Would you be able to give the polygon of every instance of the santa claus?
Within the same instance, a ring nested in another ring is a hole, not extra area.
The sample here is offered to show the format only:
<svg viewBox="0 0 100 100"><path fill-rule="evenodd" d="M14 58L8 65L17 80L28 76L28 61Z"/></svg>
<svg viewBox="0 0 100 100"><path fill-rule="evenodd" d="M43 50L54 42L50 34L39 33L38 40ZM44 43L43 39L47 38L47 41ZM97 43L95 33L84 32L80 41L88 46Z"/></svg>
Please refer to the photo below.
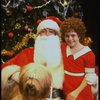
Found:
<svg viewBox="0 0 100 100"><path fill-rule="evenodd" d="M50 71L52 75L53 81L51 87L51 93L49 98L56 98L60 99L60 93L64 93L60 90L62 90L63 78L63 73L64 75L63 69L62 56L60 46L60 39L59 37L60 33L60 29L58 24L54 21L54 17L53 16L53 20L49 19L48 18L39 23L38 27L37 28L37 37L35 41L35 45L34 48L27 48L23 50L13 58L7 62L2 65L2 69L5 66L9 65L14 64L21 66L23 66L29 63L33 62L42 64L46 66ZM56 19L56 21L58 20L59 23L59 20L60 19Z"/></svg>

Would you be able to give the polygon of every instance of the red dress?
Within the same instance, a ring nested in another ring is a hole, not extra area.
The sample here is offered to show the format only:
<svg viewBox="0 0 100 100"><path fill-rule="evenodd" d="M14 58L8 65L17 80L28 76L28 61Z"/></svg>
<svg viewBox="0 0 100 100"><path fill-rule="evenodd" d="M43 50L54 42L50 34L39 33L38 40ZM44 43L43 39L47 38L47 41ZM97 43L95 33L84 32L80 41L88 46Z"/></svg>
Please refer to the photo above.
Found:
<svg viewBox="0 0 100 100"><path fill-rule="evenodd" d="M11 65L14 64L18 65L22 67L27 64L33 62L34 62L34 48L28 47L30 48L27 48L23 50L13 58L4 63L3 63L1 67L3 68L7 66L7 65Z"/></svg>
<svg viewBox="0 0 100 100"><path fill-rule="evenodd" d="M78 52L76 54L72 55L70 50L68 46L66 44L62 44L61 47L63 56L64 68L64 73L65 71L64 78L64 82L63 86L64 92L66 96L67 99L67 94L71 92L77 88L81 83L84 77L84 75L77 76L73 75L66 74L66 71L72 73L80 73L84 74L85 72L85 68L88 72L94 70L95 68L94 69L95 63L95 56L89 47L86 47ZM89 85L87 85L84 89L78 96L76 100L94 100L92 99L91 86Z"/></svg>

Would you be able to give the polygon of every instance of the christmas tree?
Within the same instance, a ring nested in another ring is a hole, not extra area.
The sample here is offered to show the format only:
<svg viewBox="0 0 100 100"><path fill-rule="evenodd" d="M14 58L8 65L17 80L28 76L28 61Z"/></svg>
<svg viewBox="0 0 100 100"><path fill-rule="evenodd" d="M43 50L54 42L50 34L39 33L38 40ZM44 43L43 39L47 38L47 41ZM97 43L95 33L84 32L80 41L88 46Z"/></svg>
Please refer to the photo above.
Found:
<svg viewBox="0 0 100 100"><path fill-rule="evenodd" d="M77 0L1 0L1 13L2 17L1 22L2 20L1 29L1 39L2 37L1 46L1 61L4 62L13 57L19 52L25 48L28 47L34 47L34 40L36 36L36 28L38 24L37 22L40 20L42 20L47 17L50 16L54 16L58 18L62 21L66 18L71 17L69 16L80 17L82 20L83 14L81 4L82 3Z"/></svg>

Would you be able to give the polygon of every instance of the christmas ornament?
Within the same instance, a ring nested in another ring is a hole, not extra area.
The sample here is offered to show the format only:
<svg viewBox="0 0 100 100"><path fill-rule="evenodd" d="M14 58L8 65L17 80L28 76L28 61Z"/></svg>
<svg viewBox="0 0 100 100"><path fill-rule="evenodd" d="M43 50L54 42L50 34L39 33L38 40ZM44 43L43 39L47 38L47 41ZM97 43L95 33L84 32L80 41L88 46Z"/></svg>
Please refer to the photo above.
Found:
<svg viewBox="0 0 100 100"><path fill-rule="evenodd" d="M34 8L31 6L26 6L27 10L30 11Z"/></svg>
<svg viewBox="0 0 100 100"><path fill-rule="evenodd" d="M30 27L26 24L24 28L27 32L28 31L28 27Z"/></svg>
<svg viewBox="0 0 100 100"><path fill-rule="evenodd" d="M7 54L10 58L11 57L13 56L13 52L9 51L8 50Z"/></svg>
<svg viewBox="0 0 100 100"><path fill-rule="evenodd" d="M12 11L8 10L6 10L6 14L7 16L11 16L12 15Z"/></svg>
<svg viewBox="0 0 100 100"><path fill-rule="evenodd" d="M87 45L85 46L89 45L90 46L93 42L91 38L92 37L85 37L83 41L84 45Z"/></svg>
<svg viewBox="0 0 100 100"><path fill-rule="evenodd" d="M43 20L38 19L40 20L37 20L37 24L38 24Z"/></svg>
<svg viewBox="0 0 100 100"><path fill-rule="evenodd" d="M15 25L15 29L20 29L21 28L21 24L20 23L16 23Z"/></svg>
<svg viewBox="0 0 100 100"><path fill-rule="evenodd" d="M1 54L2 56L7 55L7 50L3 49L1 52Z"/></svg>
<svg viewBox="0 0 100 100"><path fill-rule="evenodd" d="M14 37L14 33L13 32L9 32L8 35L10 38Z"/></svg>

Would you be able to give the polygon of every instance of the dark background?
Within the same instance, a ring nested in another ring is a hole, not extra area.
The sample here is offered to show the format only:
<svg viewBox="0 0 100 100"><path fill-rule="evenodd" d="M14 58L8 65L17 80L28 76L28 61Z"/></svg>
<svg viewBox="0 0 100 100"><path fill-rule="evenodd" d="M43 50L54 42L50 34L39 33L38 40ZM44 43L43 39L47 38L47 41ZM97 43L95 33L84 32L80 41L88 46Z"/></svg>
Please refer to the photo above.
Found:
<svg viewBox="0 0 100 100"><path fill-rule="evenodd" d="M100 40L99 33L100 33L99 30L99 17L100 19L99 14L99 6L100 6L98 1L96 0L82 0L82 4L83 12L84 14L83 19L87 28L87 32L92 39L93 41L93 43L91 47L96 56L96 62L97 66L100 66L99 63L100 60L98 59L100 58L99 55L100 54L99 51L99 44L100 46L99 41Z"/></svg>

